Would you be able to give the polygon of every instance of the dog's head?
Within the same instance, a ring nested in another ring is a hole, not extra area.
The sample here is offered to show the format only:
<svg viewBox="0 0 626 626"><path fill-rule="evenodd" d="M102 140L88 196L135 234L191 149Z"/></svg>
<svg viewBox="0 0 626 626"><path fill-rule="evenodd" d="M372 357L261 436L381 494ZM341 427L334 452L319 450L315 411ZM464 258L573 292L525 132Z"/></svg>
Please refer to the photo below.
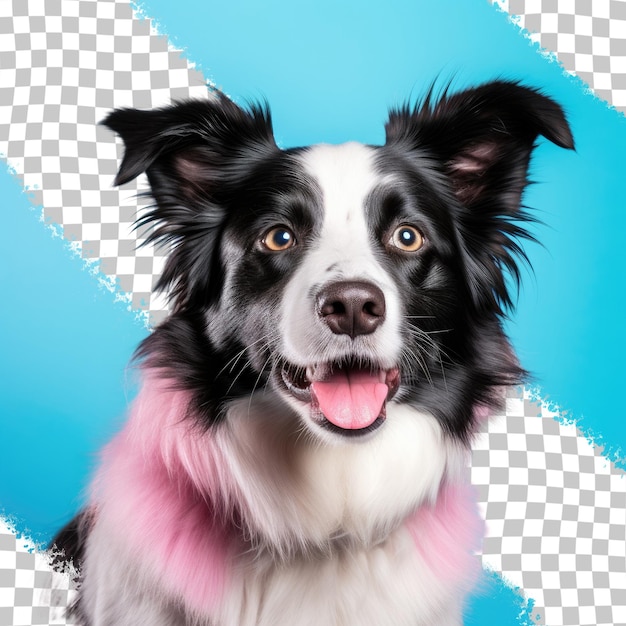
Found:
<svg viewBox="0 0 626 626"><path fill-rule="evenodd" d="M282 150L275 144L269 112L262 107L241 108L223 95L207 101L188 101L155 111L117 110L104 123L123 137L127 149L115 183L124 184L146 171L155 205L139 222L152 227L150 240L171 248L158 288L169 291L173 314L148 340L142 352L196 393L209 421L216 420L225 401L267 385L302 417L309 430L328 440L364 437L385 423L386 402L407 402L436 416L446 432L463 440L470 431L476 406L490 404L494 387L517 382L522 375L502 329L502 317L511 303L507 274L519 278L515 257L523 255L518 240L528 236L523 224L529 220L520 203L534 144L540 134L561 147L573 148L572 136L560 106L538 92L511 82L494 82L453 95L427 96L419 105L391 111L384 146L368 146L354 143Z"/></svg>

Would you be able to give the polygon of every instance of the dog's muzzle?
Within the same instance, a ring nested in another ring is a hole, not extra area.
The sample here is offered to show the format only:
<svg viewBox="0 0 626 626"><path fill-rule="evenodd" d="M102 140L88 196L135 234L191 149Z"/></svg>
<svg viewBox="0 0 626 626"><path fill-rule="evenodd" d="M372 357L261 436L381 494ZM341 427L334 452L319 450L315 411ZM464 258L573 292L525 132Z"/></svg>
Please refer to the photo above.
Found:
<svg viewBox="0 0 626 626"><path fill-rule="evenodd" d="M372 432L384 422L386 415L386 402L393 397L399 388L400 374L398 367L383 367L373 358L363 357L363 351L345 354L345 337L341 353L335 361L313 362L307 366L297 366L284 362L280 370L279 383L292 397L310 406L310 418L325 429L345 435L354 436ZM318 293L315 300L316 313L319 319L333 334L348 336L355 342L358 337L374 333L385 320L386 311L385 298L381 289L374 284L364 281L343 281L326 284Z"/></svg>

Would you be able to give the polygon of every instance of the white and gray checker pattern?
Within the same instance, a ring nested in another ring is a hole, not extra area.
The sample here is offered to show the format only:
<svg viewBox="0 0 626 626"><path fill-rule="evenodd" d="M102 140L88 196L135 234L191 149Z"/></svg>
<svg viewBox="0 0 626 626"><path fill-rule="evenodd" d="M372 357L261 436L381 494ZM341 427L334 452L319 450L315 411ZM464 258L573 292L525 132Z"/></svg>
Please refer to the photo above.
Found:
<svg viewBox="0 0 626 626"><path fill-rule="evenodd" d="M9 524L0 519L0 626L56 625L73 624L76 623L65 616L66 608L76 596L75 586L69 574L61 574L51 570L48 554L36 550L31 541L16 536Z"/></svg>
<svg viewBox="0 0 626 626"><path fill-rule="evenodd" d="M33 196L33 204L43 207L43 221L56 226L104 284L133 311L143 311L146 321L156 322L166 314L165 303L150 293L162 267L163 256L150 247L138 247L145 234L132 231L131 225L142 206L135 196L144 184L142 179L119 190L111 187L122 149L109 132L97 124L112 107L129 106L148 108L186 97L211 97L204 77L152 27L150 21L134 14L128 0L0 0L0 153ZM473 450L472 479L478 489L487 525L482 561L535 601L538 623L553 626L567 625L626 624L626 484L623 474L571 425L557 421L555 413L531 399L528 391L510 390L504 414L491 420ZM580 75L599 96L626 111L626 0L589 0L492 0L513 15L516 23L530 31L529 37L555 54L566 70ZM63 624L62 610L73 594L69 578L51 574L46 557L16 537L11 528L0 523L0 626L31 624Z"/></svg>
<svg viewBox="0 0 626 626"><path fill-rule="evenodd" d="M132 231L132 223L141 207L136 196L142 186L143 178L118 189L112 185L123 149L109 130L98 124L112 108L126 106L149 108L169 103L173 99L209 96L206 81L177 50L171 48L166 37L157 35L149 20L136 17L129 2L110 0L1 0L0 5L0 151L31 193L35 205L43 206L43 217L46 222L62 227L63 235L85 259L97 260L103 283L107 284L135 310L151 311L156 322L163 314L165 303L152 294L152 285L162 269L163 257L154 248L140 247L145 233Z"/></svg>
<svg viewBox="0 0 626 626"><path fill-rule="evenodd" d="M536 602L533 614L539 613L538 623L549 626L572 625L626 624L626 474L602 455L602 448L594 445L583 436L573 423L560 421L558 413L535 399L529 390L510 389L507 394L505 412L491 419L473 446L471 469L472 482L479 491L479 500L487 527L482 553L483 564L498 573Z"/></svg>
<svg viewBox="0 0 626 626"><path fill-rule="evenodd" d="M510 13L512 20L527 32L529 38L540 45L546 55L557 60L567 72L580 78L599 97L607 101L620 111L626 112L626 0L491 0L497 6Z"/></svg>

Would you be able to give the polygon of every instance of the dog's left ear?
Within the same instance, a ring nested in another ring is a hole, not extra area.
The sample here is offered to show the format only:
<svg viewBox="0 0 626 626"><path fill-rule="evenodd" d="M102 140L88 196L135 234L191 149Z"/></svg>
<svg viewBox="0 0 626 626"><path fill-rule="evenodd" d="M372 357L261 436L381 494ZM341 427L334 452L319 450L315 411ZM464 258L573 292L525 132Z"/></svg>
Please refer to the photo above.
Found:
<svg viewBox="0 0 626 626"><path fill-rule="evenodd" d="M461 204L470 207L488 198L492 201L497 197L502 206L514 214L518 209L522 192L525 186L529 160L536 139L540 134L562 148L574 149L574 141L562 109L557 103L533 89L524 87L515 82L495 81L490 83L449 96L445 93L436 101L432 90L423 102L411 110L408 106L391 112L386 128L387 144L407 143L436 157L443 167Z"/></svg>
<svg viewBox="0 0 626 626"><path fill-rule="evenodd" d="M500 305L511 306L511 300L502 270L505 266L519 283L519 272L514 256L525 256L516 239L530 236L520 223L530 219L521 206L521 196L526 185L530 158L536 139L543 136L560 147L574 149L574 141L563 111L558 104L536 90L524 87L515 82L495 81L448 96L447 91L437 99L431 91L424 101L413 108L407 106L391 112L386 128L387 145L434 159L445 176L461 208L459 216L473 298L478 308L488 307L500 312Z"/></svg>

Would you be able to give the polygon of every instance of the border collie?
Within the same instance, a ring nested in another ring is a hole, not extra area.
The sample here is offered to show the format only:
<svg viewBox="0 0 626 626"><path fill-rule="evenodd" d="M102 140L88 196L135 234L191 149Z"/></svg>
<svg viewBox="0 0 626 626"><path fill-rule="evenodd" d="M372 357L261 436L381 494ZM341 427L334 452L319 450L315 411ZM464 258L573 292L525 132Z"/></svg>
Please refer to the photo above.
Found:
<svg viewBox="0 0 626 626"><path fill-rule="evenodd" d="M75 612L88 626L378 626L461 625L464 596L480 572L477 556L483 527L466 474L469 446L479 424L498 404L502 388L525 378L503 331L502 320L511 308L510 277L515 285L531 218L521 205L531 153L540 135L562 148L573 149L572 135L560 106L539 92L514 82L496 81L457 93L430 93L417 104L391 110L382 147L352 143L285 149L277 147L267 106L240 107L223 95L149 111L114 110L103 123L122 137L126 149L115 184L123 184L146 172L154 204L137 223L150 229L149 240L170 250L157 287L171 296L171 313L138 348L143 383L125 427L104 450L87 508L60 533L53 543L80 568L82 583Z"/></svg>

